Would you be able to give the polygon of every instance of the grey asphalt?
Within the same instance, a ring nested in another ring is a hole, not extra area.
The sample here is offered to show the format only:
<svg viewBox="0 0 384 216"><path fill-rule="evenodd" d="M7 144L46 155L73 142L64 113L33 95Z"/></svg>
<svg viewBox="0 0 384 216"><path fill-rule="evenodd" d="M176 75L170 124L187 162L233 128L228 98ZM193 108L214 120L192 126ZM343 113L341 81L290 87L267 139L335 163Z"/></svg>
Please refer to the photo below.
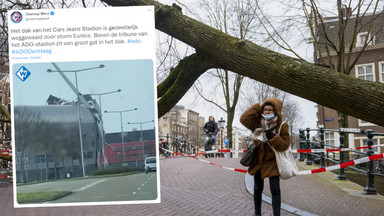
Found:
<svg viewBox="0 0 384 216"><path fill-rule="evenodd" d="M62 198L46 203L62 203L85 202L129 201L144 200L155 200L157 196L156 174L154 171L147 174L143 173L139 173L131 175L120 176L104 178L91 178L82 179L82 178L70 180L62 180L50 182L26 185L22 186L17 186L17 193L39 192L56 191L70 191L70 194Z"/></svg>
<svg viewBox="0 0 384 216"><path fill-rule="evenodd" d="M157 198L156 173L152 173L148 174L141 173L141 174L130 175L126 176L115 177L106 179L94 179L94 182L79 188L75 189L71 194L59 199L50 203L60 203L83 202L93 202L116 201L125 201L148 200L154 200Z"/></svg>

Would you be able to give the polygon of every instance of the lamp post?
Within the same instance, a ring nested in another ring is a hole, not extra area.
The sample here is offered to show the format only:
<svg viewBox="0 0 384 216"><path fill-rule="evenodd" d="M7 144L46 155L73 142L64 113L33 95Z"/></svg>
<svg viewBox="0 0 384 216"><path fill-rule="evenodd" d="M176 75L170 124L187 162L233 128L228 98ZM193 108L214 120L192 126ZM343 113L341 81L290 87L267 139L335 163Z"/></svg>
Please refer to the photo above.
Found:
<svg viewBox="0 0 384 216"><path fill-rule="evenodd" d="M104 147L105 143L105 133L103 124L102 113L102 107L101 96L105 95L110 94L121 92L121 89L117 89L116 91L105 92L101 93L87 94L90 95L95 95L99 97L100 116L101 126L101 130L102 147L103 163L104 169L107 163Z"/></svg>
<svg viewBox="0 0 384 216"><path fill-rule="evenodd" d="M48 73L57 72L60 74L69 86L75 93L77 97L78 103L78 126L79 130L80 148L81 153L82 173L84 178L85 176L85 169L84 160L83 145L82 133L81 120L81 116L80 109L81 103L80 94L78 86L78 82L77 73L80 72L96 69L102 68L106 67L102 64L101 64L97 67L86 68L75 70L61 70L56 63L52 63L56 70L48 69L47 70ZM68 72L76 74L75 75L75 80L76 86L73 86L72 82L64 75L64 72Z"/></svg>
<svg viewBox="0 0 384 216"><path fill-rule="evenodd" d="M222 118L218 121L218 125L220 129L220 148L223 149L223 144L224 142L223 137L224 139L223 133L225 125L225 123L226 121ZM226 154L227 156L228 158L228 154Z"/></svg>
<svg viewBox="0 0 384 216"><path fill-rule="evenodd" d="M125 164L125 150L123 136L123 128L122 113L132 111L137 110L137 108L135 108L131 109L118 111L104 111L104 113L118 113L120 114L121 126L121 138L123 150L123 159Z"/></svg>
<svg viewBox="0 0 384 216"><path fill-rule="evenodd" d="M140 140L141 139L142 148L143 162L144 164L144 149L143 134L142 125L146 123L154 122L154 120L150 120L152 121L137 122L127 122L127 124L140 124L141 136Z"/></svg>
<svg viewBox="0 0 384 216"><path fill-rule="evenodd" d="M118 90L107 92L99 93L87 94L90 95L97 95L99 97L100 111L102 114L102 107L101 96L109 94L118 93L122 91L121 89L116 89Z"/></svg>

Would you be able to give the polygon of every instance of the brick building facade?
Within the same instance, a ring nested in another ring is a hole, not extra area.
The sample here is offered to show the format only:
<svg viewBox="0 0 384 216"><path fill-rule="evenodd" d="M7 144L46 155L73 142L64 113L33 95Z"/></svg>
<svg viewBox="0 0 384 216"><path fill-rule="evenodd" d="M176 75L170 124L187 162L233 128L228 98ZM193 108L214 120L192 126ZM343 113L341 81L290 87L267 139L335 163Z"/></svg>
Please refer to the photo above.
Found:
<svg viewBox="0 0 384 216"><path fill-rule="evenodd" d="M373 82L379 82L384 83L384 32L381 30L384 26L384 14L381 13L377 15L372 23L372 28L368 25L372 14L367 15L361 19L359 31L356 35L356 39L351 37L353 29L354 19L357 19L352 15L350 18L349 23L346 27L346 34L345 43L347 47L350 43L353 47L350 57L351 60L357 60L349 75L361 79L369 80ZM340 129L337 111L318 104L318 125L328 129ZM338 46L338 30L339 20L335 17L330 17L328 18L322 18L324 26L319 27L323 28L329 38L330 41L333 41L336 46ZM360 128L364 130L372 129L376 132L384 133L384 127L379 126L357 118L350 116L348 118L348 128ZM367 139L366 135L357 135L349 134L349 147L357 147L366 145ZM324 47L318 48L315 44L315 61L319 62L319 57L320 55L331 58L332 65L336 65L337 56L335 52L326 53ZM325 134L325 140L326 144L339 145L339 133L327 132ZM384 144L384 137L380 136L375 136L373 140L374 144ZM384 153L384 148L376 148L373 150L377 153ZM349 54L347 52L343 61L346 62ZM361 51L366 41L367 41L367 45L362 53ZM340 98L340 103L342 103L342 98Z"/></svg>

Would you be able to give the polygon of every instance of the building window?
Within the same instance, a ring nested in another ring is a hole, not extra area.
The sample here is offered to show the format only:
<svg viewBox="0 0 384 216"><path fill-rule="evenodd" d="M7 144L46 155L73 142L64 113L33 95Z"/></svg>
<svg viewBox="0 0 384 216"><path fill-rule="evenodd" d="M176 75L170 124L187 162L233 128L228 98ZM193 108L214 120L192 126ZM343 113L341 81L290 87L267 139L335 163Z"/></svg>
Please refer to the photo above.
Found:
<svg viewBox="0 0 384 216"><path fill-rule="evenodd" d="M366 146L368 145L367 142L368 140L367 139L363 139L362 142L362 146ZM378 145L378 139L372 139L373 143L373 145ZM375 152L378 152L378 147L375 147L371 149ZM363 148L364 152L366 152L370 149L364 149Z"/></svg>
<svg viewBox="0 0 384 216"><path fill-rule="evenodd" d="M362 79L371 81L375 81L374 66L373 62L372 64L358 65L356 67L356 77Z"/></svg>
<svg viewBox="0 0 384 216"><path fill-rule="evenodd" d="M325 135L324 140L325 144L329 145L333 145L335 144L334 137L334 133L332 132L325 132L324 135Z"/></svg>
<svg viewBox="0 0 384 216"><path fill-rule="evenodd" d="M375 124L371 123L370 122L359 119L358 122L359 127L364 126L375 126Z"/></svg>
<svg viewBox="0 0 384 216"><path fill-rule="evenodd" d="M380 82L383 82L384 84L384 62L379 62L379 70Z"/></svg>
<svg viewBox="0 0 384 216"><path fill-rule="evenodd" d="M368 40L370 40L367 45L373 45L375 42L375 37L373 37L371 38L369 34L368 36L368 32L360 32L362 33L358 33L356 41L356 47L363 47L367 41Z"/></svg>
<svg viewBox="0 0 384 216"><path fill-rule="evenodd" d="M85 153L84 151L84 159L92 159L93 157L93 152L92 151Z"/></svg>

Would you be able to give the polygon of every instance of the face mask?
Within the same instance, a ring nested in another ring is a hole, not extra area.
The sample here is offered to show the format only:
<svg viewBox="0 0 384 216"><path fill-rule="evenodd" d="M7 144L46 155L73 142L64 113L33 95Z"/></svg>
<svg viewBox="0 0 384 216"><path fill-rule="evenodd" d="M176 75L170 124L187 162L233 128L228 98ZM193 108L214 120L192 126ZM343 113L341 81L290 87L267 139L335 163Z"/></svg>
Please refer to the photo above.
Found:
<svg viewBox="0 0 384 216"><path fill-rule="evenodd" d="M276 115L272 113L267 115L262 114L262 118L263 116L265 120L270 120L274 118L275 116Z"/></svg>

